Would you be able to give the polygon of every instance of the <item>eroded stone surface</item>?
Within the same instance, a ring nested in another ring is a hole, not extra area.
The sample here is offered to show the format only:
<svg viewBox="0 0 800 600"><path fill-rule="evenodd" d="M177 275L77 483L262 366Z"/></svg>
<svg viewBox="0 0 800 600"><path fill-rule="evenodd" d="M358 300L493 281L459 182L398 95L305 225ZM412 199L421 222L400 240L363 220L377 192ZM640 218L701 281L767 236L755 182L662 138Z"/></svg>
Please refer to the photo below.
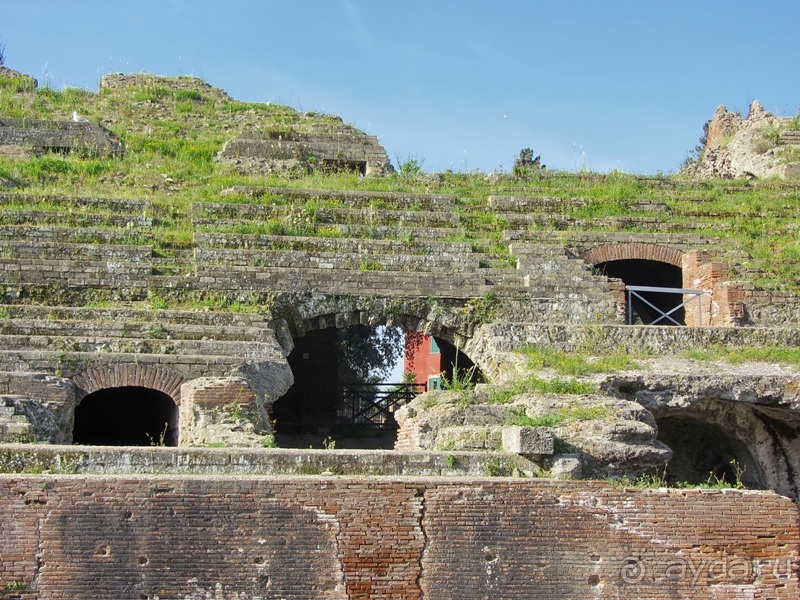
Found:
<svg viewBox="0 0 800 600"><path fill-rule="evenodd" d="M764 110L760 102L756 101L751 104L748 116L744 119L740 114L729 112L723 105L717 108L712 119L709 123L706 148L700 161L687 170L692 174L703 178L774 177L790 178L800 175L800 163L786 158L786 148L800 146L800 139L794 136L791 130L797 118L785 117L778 117ZM787 135L781 133L790 130Z"/></svg>

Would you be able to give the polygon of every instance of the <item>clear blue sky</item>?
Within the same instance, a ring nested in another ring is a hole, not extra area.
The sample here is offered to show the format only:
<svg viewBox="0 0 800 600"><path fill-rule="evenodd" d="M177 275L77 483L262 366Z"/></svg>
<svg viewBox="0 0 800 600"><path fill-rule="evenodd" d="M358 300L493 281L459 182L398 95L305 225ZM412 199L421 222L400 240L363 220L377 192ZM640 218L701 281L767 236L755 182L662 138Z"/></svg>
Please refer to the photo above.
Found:
<svg viewBox="0 0 800 600"><path fill-rule="evenodd" d="M800 1L744 1L675 0L671 2L575 0L537 2L532 0L444 1L319 0L315 1L211 0L0 0L0 41L6 45L6 66L29 74L57 89L68 85L96 90L101 76L111 72L197 75L239 100L284 103L299 109L331 112L380 139L393 163L416 156L428 171L509 169L521 147L531 147L550 168L649 173L675 171L702 133L702 126L720 103L744 113L752 100L759 99L767 110L784 115L797 114L800 103Z"/></svg>

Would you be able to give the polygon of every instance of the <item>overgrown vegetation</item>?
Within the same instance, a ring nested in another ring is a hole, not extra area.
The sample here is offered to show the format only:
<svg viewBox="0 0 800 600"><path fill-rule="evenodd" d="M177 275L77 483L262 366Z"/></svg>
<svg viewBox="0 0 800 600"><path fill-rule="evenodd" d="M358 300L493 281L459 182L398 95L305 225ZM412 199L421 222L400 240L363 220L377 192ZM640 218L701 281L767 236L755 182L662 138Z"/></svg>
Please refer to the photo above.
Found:
<svg viewBox="0 0 800 600"><path fill-rule="evenodd" d="M765 362L796 365L800 367L800 348L787 346L747 346L735 347L713 346L709 347L689 350L684 353L685 357L700 361L723 360L736 364L744 362Z"/></svg>
<svg viewBox="0 0 800 600"><path fill-rule="evenodd" d="M612 414L610 408L604 405L596 405L592 406L584 406L562 407L555 411L529 417L524 407L511 408L509 416L506 421L507 425L538 427L554 427L566 421L581 421L610 418Z"/></svg>
<svg viewBox="0 0 800 600"><path fill-rule="evenodd" d="M697 483L682 481L671 481L668 472L668 464L661 471L640 474L635 480L628 477L623 477L610 480L611 484L618 487L644 489L663 488L667 487L683 489L745 489L746 487L743 481L743 477L748 467L735 459L731 459L729 463L732 473L732 481L728 481L724 474L718 476L712 470L705 482Z"/></svg>
<svg viewBox="0 0 800 600"><path fill-rule="evenodd" d="M527 393L581 395L595 393L598 389L596 385L580 381L573 378L560 378L544 379L532 374L516 381L512 384L501 386L490 386L488 394L488 402L494 404L503 404L508 402L516 396Z"/></svg>
<svg viewBox="0 0 800 600"><path fill-rule="evenodd" d="M551 368L561 375L566 375L578 377L594 373L610 373L638 368L642 366L628 354L618 352L605 354L599 357L588 358L580 354L563 352L534 345L528 345L520 350L528 359L528 367L532 369Z"/></svg>
<svg viewBox="0 0 800 600"><path fill-rule="evenodd" d="M541 215L526 226L530 229L562 229L644 231L686 231L712 239L715 245L743 257L733 267L732 277L745 272L759 287L800 290L800 185L792 181L689 181L675 175L644 177L622 173L558 172L542 169L529 149L520 157L517 175L446 172L431 178L423 172L423 160L413 155L398 163L398 172L382 179L345 172L287 176L239 174L232 165L214 160L224 142L245 129L267 138L302 133L340 121L336 117L300 112L288 106L238 102L192 78L160 78L143 76L139 85L93 92L84 89L20 88L17 83L0 85L0 115L35 119L68 120L73 109L111 130L127 148L124 158L110 159L76 155L0 156L0 177L28 194L114 198L135 198L153 203L155 244L159 251L190 247L196 229L262 235L335 237L340 236L414 238L414 232L361 224L354 224L346 230L337 224L301 219L292 210L247 223L192 223L193 202L220 202L220 191L235 186L454 194L459 225L443 229L442 240L465 241L487 256L484 267L514 268L503 233L507 229L521 227L487 202L488 196L541 196L563 200L559 214ZM388 198L375 204L375 210L404 211L410 208ZM304 203L266 196L246 202L294 206ZM64 211L76 225L86 209L74 206ZM375 269L378 262L365 262L355 268Z"/></svg>

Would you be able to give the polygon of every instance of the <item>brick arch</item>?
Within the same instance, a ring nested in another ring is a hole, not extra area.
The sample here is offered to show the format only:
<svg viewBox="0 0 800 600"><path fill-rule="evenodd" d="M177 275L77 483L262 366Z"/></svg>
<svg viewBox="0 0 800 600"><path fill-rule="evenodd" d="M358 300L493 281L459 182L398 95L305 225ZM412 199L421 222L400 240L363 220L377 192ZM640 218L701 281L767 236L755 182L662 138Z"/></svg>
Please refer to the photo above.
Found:
<svg viewBox="0 0 800 600"><path fill-rule="evenodd" d="M171 397L176 404L180 404L180 396L181 386L185 381L184 377L172 370L155 366L131 364L118 364L91 368L74 375L73 380L78 392L78 402L90 394L101 390L122 387L141 387L159 391Z"/></svg>
<svg viewBox="0 0 800 600"><path fill-rule="evenodd" d="M669 246L639 242L609 244L595 247L585 253L584 260L589 263L595 265L606 262L621 260L648 260L671 264L678 267L682 267L682 252Z"/></svg>

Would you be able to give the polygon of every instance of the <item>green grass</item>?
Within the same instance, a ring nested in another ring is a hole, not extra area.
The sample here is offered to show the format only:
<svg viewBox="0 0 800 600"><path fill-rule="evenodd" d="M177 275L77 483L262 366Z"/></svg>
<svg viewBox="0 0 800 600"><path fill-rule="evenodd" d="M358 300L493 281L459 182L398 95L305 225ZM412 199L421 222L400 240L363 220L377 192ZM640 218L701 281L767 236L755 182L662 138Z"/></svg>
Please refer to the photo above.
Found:
<svg viewBox="0 0 800 600"><path fill-rule="evenodd" d="M723 360L735 364L746 362L765 362L800 366L800 347L778 346L748 347L729 347L720 346L701 349L687 350L683 355L687 358L702 361Z"/></svg>
<svg viewBox="0 0 800 600"><path fill-rule="evenodd" d="M564 217L581 220L583 230L644 230L635 220L625 225L611 224L605 219L636 216L654 218L673 229L691 231L710 239L720 248L750 254L741 267L761 270L754 283L768 289L800 290L800 186L795 182L771 181L687 181L678 176L645 177L617 172L608 173L539 171L524 179L506 176L489 180L484 173L442 173L439 180L427 179L412 163L401 173L382 178L362 178L353 173L316 173L289 179L274 175L237 174L231 165L214 160L223 143L241 131L258 129L265 137L277 132L307 132L317 127L341 126L341 121L333 116L304 114L284 105L237 102L205 87L183 89L193 78L162 78L146 76L142 85L94 92L80 88L19 90L19 83L0 77L0 114L35 119L68 120L73 109L106 126L125 144L126 155L118 160L74 155L47 155L25 158L0 157L0 177L14 182L23 193L147 199L156 206L169 205L174 213L160 223L162 245L191 243L190 205L198 201L301 205L286 198L221 198L218 192L234 185L379 192L444 193L455 195L459 225L442 236L445 241L464 241L488 255L493 266L515 266L502 236L510 220L487 204L489 195L542 196L583 200L578 203L565 202ZM230 233L294 235L380 237L379 229L366 227L347 232L328 224L274 220L218 229ZM558 359L564 374L602 368L595 360L572 363ZM641 211L633 207L643 200L658 200L669 212ZM334 199L321 201L317 208L338 208L342 203ZM374 208L393 208L392 199L376 199ZM165 230L175 227L182 233L170 236Z"/></svg>
<svg viewBox="0 0 800 600"><path fill-rule="evenodd" d="M578 406L574 407L564 407L552 412L539 415L529 416L524 407L512 408L506 421L506 425L526 426L535 427L554 427L564 422L571 421L584 421L598 419L607 419L611 417L612 413L609 407L602 405L587 407Z"/></svg>
<svg viewBox="0 0 800 600"><path fill-rule="evenodd" d="M488 402L494 404L505 404L515 397L527 393L574 395L583 395L597 392L597 386L592 384L579 381L572 378L565 378L543 379L530 374L527 377L520 379L509 385L499 386L490 386L488 396Z"/></svg>
<svg viewBox="0 0 800 600"><path fill-rule="evenodd" d="M622 353L615 353L590 359L580 354L563 352L535 345L528 345L519 350L528 358L528 368L533 369L551 368L561 375L568 375L578 377L594 373L612 373L624 370L636 369L642 367L630 355Z"/></svg>

